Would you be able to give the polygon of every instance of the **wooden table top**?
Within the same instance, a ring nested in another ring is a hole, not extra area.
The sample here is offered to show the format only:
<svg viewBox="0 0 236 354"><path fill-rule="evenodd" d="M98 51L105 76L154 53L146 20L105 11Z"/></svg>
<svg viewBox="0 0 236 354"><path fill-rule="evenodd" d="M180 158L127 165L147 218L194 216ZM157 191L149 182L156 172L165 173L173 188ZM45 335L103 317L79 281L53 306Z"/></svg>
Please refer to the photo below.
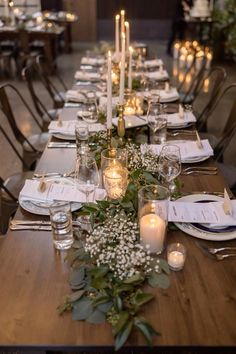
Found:
<svg viewBox="0 0 236 354"><path fill-rule="evenodd" d="M112 348L114 343L109 324L93 325L83 322L73 321L69 312L60 317L56 308L70 291L68 283L68 266L64 259L65 253L54 250L51 232L23 231L9 231L6 236L0 239L0 306L1 310L0 321L0 347L35 348L57 349L61 350L72 349L81 350L103 347ZM197 239L178 231L170 231L167 236L167 244L176 241L183 243L187 249L187 257L184 269L179 272L171 272L170 276L171 286L166 290L150 289L155 295L155 300L148 304L145 309L145 316L161 334L154 339L154 352L156 346L166 347L173 346L185 346L189 347L198 346L236 346L236 296L235 285L236 273L235 258L220 262L206 256L195 243ZM71 149L46 149L36 170L48 172L62 172L74 168L75 150ZM226 183L220 175L214 176L180 176L184 183L184 191L222 191ZM134 334L128 341L127 346L134 348L146 345L141 335ZM15 218L32 219L39 218L19 209ZM236 241L219 242L201 241L208 245L236 245Z"/></svg>

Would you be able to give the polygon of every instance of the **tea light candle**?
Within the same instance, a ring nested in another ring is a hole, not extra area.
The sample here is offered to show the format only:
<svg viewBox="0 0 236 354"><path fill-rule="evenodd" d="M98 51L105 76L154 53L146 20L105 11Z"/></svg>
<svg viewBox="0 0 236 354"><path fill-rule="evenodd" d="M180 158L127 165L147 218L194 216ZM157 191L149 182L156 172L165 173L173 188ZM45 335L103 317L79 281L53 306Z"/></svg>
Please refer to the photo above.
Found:
<svg viewBox="0 0 236 354"><path fill-rule="evenodd" d="M148 245L150 246L150 252L153 253L159 253L163 250L163 246L165 237L166 229L166 222L159 216L155 214L147 214L143 216L142 216L140 220L140 230L141 244L145 246Z"/></svg>
<svg viewBox="0 0 236 354"><path fill-rule="evenodd" d="M184 265L186 257L186 248L180 243L174 243L167 246L167 260L169 265L172 270L177 271L182 269Z"/></svg>
<svg viewBox="0 0 236 354"><path fill-rule="evenodd" d="M126 168L123 168L119 166L109 166L104 170L103 174L104 184L107 194L110 199L117 199L121 198L124 194L127 186L127 179L128 173Z"/></svg>
<svg viewBox="0 0 236 354"><path fill-rule="evenodd" d="M192 54L188 54L187 57L187 65L188 69L192 64L194 59L194 57Z"/></svg>
<svg viewBox="0 0 236 354"><path fill-rule="evenodd" d="M173 251L168 254L168 263L171 268L175 270L178 270L183 268L184 262L185 259L184 254L179 251Z"/></svg>
<svg viewBox="0 0 236 354"><path fill-rule="evenodd" d="M179 59L179 65L182 69L184 67L186 62L186 58L184 54L181 54L180 58Z"/></svg>

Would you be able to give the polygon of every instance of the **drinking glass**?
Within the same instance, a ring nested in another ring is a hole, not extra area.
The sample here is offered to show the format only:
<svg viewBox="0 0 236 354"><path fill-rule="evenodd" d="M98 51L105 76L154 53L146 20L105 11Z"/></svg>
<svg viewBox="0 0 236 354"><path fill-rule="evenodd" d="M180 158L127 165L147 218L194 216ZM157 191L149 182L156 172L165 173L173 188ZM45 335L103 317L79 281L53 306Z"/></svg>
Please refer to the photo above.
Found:
<svg viewBox="0 0 236 354"><path fill-rule="evenodd" d="M173 192L175 189L175 185L172 181L180 174L181 170L181 163L180 148L175 145L167 144L165 145L164 145L160 153L158 165L158 171L160 174L164 179L168 186L169 190Z"/></svg>
<svg viewBox="0 0 236 354"><path fill-rule="evenodd" d="M151 129L153 133L154 137L153 142L158 144L162 144L166 141L167 127L167 119L165 114L164 113L164 108L162 104L161 105L158 99L153 99L149 102L147 114L147 119L148 125Z"/></svg>
<svg viewBox="0 0 236 354"><path fill-rule="evenodd" d="M88 125L87 123L81 121L76 124L75 129L76 145L77 157L80 153L81 149L85 148L86 146L88 147L89 132Z"/></svg>
<svg viewBox="0 0 236 354"><path fill-rule="evenodd" d="M49 209L50 215L50 219L52 228L53 242L55 248L61 250L65 250L70 248L73 242L73 237L72 218L70 204L69 202L58 202L51 204Z"/></svg>
<svg viewBox="0 0 236 354"><path fill-rule="evenodd" d="M96 98L94 97L92 98L88 98L85 104L84 110L82 113L82 118L85 122L89 124L96 123L98 119L98 112Z"/></svg>
<svg viewBox="0 0 236 354"><path fill-rule="evenodd" d="M78 190L85 194L86 198L86 203L90 201L93 201L94 197L95 190L99 185L99 181L100 183L98 168L95 160L93 156L89 153L80 155L76 162L75 179L76 186ZM92 195L91 199L90 195Z"/></svg>

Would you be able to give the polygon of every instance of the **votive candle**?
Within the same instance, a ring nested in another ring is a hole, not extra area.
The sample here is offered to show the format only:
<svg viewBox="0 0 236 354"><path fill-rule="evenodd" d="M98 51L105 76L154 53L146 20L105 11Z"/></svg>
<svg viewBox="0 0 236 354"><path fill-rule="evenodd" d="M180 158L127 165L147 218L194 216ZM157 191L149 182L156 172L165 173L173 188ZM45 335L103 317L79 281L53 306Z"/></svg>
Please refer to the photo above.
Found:
<svg viewBox="0 0 236 354"><path fill-rule="evenodd" d="M149 249L151 253L161 253L163 249L165 237L166 229L166 222L159 216L155 214L151 213L145 215L141 217L140 222L140 230L141 244L145 246L149 244Z"/></svg>

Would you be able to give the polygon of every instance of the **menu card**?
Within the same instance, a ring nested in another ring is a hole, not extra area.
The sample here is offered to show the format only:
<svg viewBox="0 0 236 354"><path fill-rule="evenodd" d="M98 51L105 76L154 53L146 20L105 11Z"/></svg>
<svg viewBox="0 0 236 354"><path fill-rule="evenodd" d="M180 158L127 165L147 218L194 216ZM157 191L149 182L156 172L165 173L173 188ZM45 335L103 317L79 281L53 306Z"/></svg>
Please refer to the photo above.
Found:
<svg viewBox="0 0 236 354"><path fill-rule="evenodd" d="M83 193L77 189L75 183L74 185L61 183L56 183L50 182L45 181L46 187L44 191L42 192L38 190L40 182L39 180L26 180L23 188L20 193L20 199L39 201L58 201L81 202L86 202L86 198L85 193ZM106 193L104 189L96 188L95 193L94 200L101 200L105 198ZM91 198L93 197L93 193L91 193Z"/></svg>
<svg viewBox="0 0 236 354"><path fill-rule="evenodd" d="M231 200L233 212L232 215L225 214L223 207L223 199L222 202L208 202L200 203L186 202L170 201L169 204L168 220L175 222L198 223L207 223L209 227L226 226L232 225L232 226L236 225L236 200Z"/></svg>

